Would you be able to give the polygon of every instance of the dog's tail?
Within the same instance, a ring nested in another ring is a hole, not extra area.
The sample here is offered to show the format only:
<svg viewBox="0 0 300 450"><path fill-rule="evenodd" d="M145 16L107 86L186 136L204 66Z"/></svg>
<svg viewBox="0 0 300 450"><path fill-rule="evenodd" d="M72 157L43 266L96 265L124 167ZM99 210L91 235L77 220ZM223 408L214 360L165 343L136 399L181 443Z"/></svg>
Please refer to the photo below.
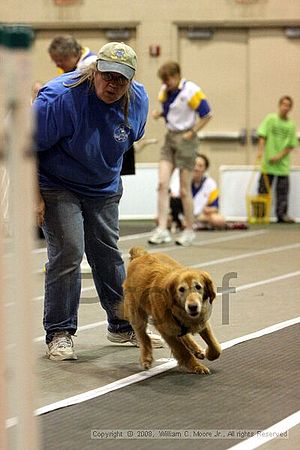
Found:
<svg viewBox="0 0 300 450"><path fill-rule="evenodd" d="M148 252L142 247L132 247L129 251L130 257L130 261L141 256L148 254Z"/></svg>

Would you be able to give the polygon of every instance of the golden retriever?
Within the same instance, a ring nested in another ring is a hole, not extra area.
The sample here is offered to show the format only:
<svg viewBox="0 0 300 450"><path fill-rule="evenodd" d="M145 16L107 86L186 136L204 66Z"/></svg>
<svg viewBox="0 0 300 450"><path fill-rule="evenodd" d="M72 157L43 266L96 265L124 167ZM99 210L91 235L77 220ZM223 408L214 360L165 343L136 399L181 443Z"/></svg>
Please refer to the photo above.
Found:
<svg viewBox="0 0 300 450"><path fill-rule="evenodd" d="M212 311L212 303L216 295L211 278L208 273L191 269L183 266L168 256L162 253L150 254L141 247L133 247L130 251L131 260L128 267L127 275L124 285L124 302L121 307L124 316L131 324L136 334L140 347L140 361L143 369L149 369L153 361L151 340L146 332L147 323L150 315L154 325L169 346L180 367L191 373L210 373L209 369L198 361L205 357L210 360L218 358L221 352L221 347L214 335L208 321ZM191 335L198 332L208 346L205 352L196 342Z"/></svg>

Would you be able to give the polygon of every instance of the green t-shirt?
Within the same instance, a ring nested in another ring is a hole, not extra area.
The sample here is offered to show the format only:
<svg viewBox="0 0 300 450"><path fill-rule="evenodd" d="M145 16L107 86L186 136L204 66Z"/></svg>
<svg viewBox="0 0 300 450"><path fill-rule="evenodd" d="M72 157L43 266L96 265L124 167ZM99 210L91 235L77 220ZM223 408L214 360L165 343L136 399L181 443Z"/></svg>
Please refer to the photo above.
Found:
<svg viewBox="0 0 300 450"><path fill-rule="evenodd" d="M258 135L266 139L265 148L262 164L262 172L279 176L285 176L289 174L290 170L290 154L285 156L275 163L271 164L268 160L286 148L293 148L297 146L298 142L295 123L289 119L282 119L275 113L271 114L268 114L260 125L257 132Z"/></svg>

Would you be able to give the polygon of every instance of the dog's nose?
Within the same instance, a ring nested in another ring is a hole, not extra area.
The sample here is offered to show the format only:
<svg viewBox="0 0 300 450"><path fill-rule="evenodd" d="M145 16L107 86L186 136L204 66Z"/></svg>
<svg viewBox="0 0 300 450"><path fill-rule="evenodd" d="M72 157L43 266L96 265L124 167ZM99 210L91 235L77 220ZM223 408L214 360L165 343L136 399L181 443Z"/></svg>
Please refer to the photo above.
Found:
<svg viewBox="0 0 300 450"><path fill-rule="evenodd" d="M188 307L189 311L192 312L196 312L198 307L196 304L189 304Z"/></svg>

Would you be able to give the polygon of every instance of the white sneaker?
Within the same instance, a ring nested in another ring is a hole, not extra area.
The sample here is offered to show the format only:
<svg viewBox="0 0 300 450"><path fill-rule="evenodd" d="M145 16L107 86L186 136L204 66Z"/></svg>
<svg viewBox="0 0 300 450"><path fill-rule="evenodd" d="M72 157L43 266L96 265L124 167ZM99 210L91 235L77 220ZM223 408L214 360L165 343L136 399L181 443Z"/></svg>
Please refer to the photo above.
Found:
<svg viewBox="0 0 300 450"><path fill-rule="evenodd" d="M107 339L111 342L121 344L125 343L129 343L136 347L140 347L134 331L125 332L119 333L115 333L108 331L107 332ZM155 334L150 331L146 331L149 336L151 340L153 348L160 348L164 347L164 344L162 339L160 335Z"/></svg>
<svg viewBox="0 0 300 450"><path fill-rule="evenodd" d="M52 341L48 344L48 348L46 352L46 356L50 359L55 361L70 360L76 360L77 357L74 351L74 346L72 338L68 331L60 331L55 333Z"/></svg>
<svg viewBox="0 0 300 450"><path fill-rule="evenodd" d="M185 246L190 246L195 239L196 238L196 234L193 230L185 229L180 236L176 241L177 246L178 245Z"/></svg>
<svg viewBox="0 0 300 450"><path fill-rule="evenodd" d="M152 235L148 241L148 243L155 245L168 243L171 242L172 239L170 233L167 229L162 229L158 227L154 230L154 231Z"/></svg>

